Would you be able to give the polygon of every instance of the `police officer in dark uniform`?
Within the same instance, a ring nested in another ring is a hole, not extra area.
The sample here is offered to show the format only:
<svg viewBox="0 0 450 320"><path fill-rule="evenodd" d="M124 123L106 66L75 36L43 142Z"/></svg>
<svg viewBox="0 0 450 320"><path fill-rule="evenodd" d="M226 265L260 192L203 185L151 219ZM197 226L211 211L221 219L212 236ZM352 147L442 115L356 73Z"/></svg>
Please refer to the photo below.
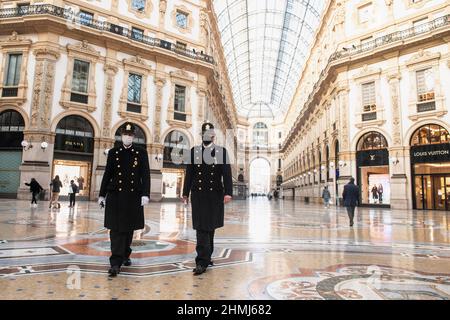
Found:
<svg viewBox="0 0 450 320"><path fill-rule="evenodd" d="M228 155L226 149L214 144L215 135L214 126L210 123L206 123L202 125L202 144L191 149L190 161L187 165L183 191L183 200L187 205L189 194L191 194L192 214L193 227L196 231L197 243L196 249L197 253L194 275L199 275L205 272L208 266L212 264L211 257L214 250L214 237L215 229L223 227L224 223L224 205L232 200L232 177L231 168Z"/></svg>
<svg viewBox="0 0 450 320"><path fill-rule="evenodd" d="M105 170L101 185L98 202L102 208L106 205L105 212L105 227L110 229L111 250L109 275L114 278L120 271L122 265L128 266L131 265L130 254L131 256L131 246L134 230L144 229L144 210L143 206L149 203L150 189L150 174L148 154L145 149L133 145L133 139L135 135L135 127L132 123L126 122L122 128L121 134L122 140L122 145L114 148L109 151Z"/></svg>

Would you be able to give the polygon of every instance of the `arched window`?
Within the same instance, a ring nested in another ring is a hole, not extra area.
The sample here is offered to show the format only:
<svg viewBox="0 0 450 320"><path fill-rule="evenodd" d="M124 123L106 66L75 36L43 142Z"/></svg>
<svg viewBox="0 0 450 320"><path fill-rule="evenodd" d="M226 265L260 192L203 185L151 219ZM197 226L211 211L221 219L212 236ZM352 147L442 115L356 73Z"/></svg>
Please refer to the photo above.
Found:
<svg viewBox="0 0 450 320"><path fill-rule="evenodd" d="M13 110L8 110L0 113L0 148L5 149L20 149L23 138L23 131L25 126L24 121L20 113Z"/></svg>
<svg viewBox="0 0 450 320"><path fill-rule="evenodd" d="M374 132L365 133L360 139L357 146L357 151L374 150L384 149L388 147L387 141L385 137L380 133L372 131Z"/></svg>
<svg viewBox="0 0 450 320"><path fill-rule="evenodd" d="M187 136L183 133L179 131L174 130L169 133L166 137L164 141L164 150L163 161L164 167L176 167L188 160L190 155L190 144Z"/></svg>
<svg viewBox="0 0 450 320"><path fill-rule="evenodd" d="M22 117L19 112L12 110L8 110L3 112L0 114L0 131L3 132L21 132L23 131L25 126L24 121Z"/></svg>
<svg viewBox="0 0 450 320"><path fill-rule="evenodd" d="M133 142L133 144L141 147L145 149L146 147L146 138L145 133L142 128L135 124L135 136ZM121 131L122 129L125 125L125 123L122 125L116 130L115 135L115 145L116 147L121 145L122 144Z"/></svg>
<svg viewBox="0 0 450 320"><path fill-rule="evenodd" d="M260 147L263 146L263 147L268 145L268 128L266 124L262 122L259 122L254 125L253 130L253 144Z"/></svg>
<svg viewBox="0 0 450 320"><path fill-rule="evenodd" d="M93 144L94 131L92 126L88 120L81 116L75 115L71 115L65 117L58 122L56 129L55 150L74 152L93 153L94 143Z"/></svg>
<svg viewBox="0 0 450 320"><path fill-rule="evenodd" d="M72 116L68 116L63 118L58 124L56 130L56 134L60 134L73 136L86 137L94 137L94 131L89 121L80 116L74 115Z"/></svg>
<svg viewBox="0 0 450 320"><path fill-rule="evenodd" d="M417 146L422 145L435 144L450 143L450 135L448 131L440 125L432 124L427 125L423 126L416 131L413 135L411 139L411 146Z"/></svg>

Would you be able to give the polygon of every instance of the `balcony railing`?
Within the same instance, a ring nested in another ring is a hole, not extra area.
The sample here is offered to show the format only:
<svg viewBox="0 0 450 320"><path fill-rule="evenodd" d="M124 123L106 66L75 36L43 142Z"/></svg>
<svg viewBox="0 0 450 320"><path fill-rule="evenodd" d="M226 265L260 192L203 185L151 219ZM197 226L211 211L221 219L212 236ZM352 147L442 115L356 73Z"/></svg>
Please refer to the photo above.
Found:
<svg viewBox="0 0 450 320"><path fill-rule="evenodd" d="M377 38L373 40L357 46L353 46L352 48L346 48L333 54L330 58L330 62L343 58L348 57L361 53L368 52L385 45L404 40L423 34L425 34L437 29L450 25L450 15L445 15L434 20L426 23L415 26L405 30L401 31L394 32Z"/></svg>
<svg viewBox="0 0 450 320"><path fill-rule="evenodd" d="M0 20L10 18L41 15L49 15L61 18L65 20L68 27L84 26L96 30L115 34L149 46L161 48L187 57L196 60L202 61L207 63L214 64L214 58L201 52L197 52L193 50L181 49L173 43L164 40L143 35L136 38L136 34L130 29L104 21L94 20L96 19L89 20L82 16L80 16L71 9L67 9L49 4L40 4L38 5L31 5L26 7L16 8L10 8L0 9Z"/></svg>

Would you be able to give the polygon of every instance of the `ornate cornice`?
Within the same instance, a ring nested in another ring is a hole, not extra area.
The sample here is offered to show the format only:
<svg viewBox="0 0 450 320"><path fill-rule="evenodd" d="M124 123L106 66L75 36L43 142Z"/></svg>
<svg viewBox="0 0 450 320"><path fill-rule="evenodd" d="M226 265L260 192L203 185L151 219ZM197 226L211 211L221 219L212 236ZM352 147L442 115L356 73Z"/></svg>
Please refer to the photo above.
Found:
<svg viewBox="0 0 450 320"><path fill-rule="evenodd" d="M35 49L34 48L33 53L37 59L40 58L49 58L54 60L58 60L60 56L60 52L58 50L47 47L39 47Z"/></svg>
<svg viewBox="0 0 450 320"><path fill-rule="evenodd" d="M412 57L411 59L406 62L406 66L410 67L409 66L432 60L436 60L440 59L441 55L441 53L433 53L428 51L424 51L422 48L421 50L419 50L417 54Z"/></svg>
<svg viewBox="0 0 450 320"><path fill-rule="evenodd" d="M123 59L123 64L126 65L134 67L139 69L143 69L147 72L152 72L152 67L145 62L139 55L137 55L128 59Z"/></svg>
<svg viewBox="0 0 450 320"><path fill-rule="evenodd" d="M21 37L16 31L13 31L11 35L6 40L0 41L0 48L5 49L11 47L16 47L14 48L21 47L27 47L31 46L32 42L32 40Z"/></svg>
<svg viewBox="0 0 450 320"><path fill-rule="evenodd" d="M100 56L100 52L96 51L92 46L90 46L86 40L84 40L79 43L75 45L69 44L66 47L68 52L75 52L82 55L86 55L92 59L98 59Z"/></svg>
<svg viewBox="0 0 450 320"><path fill-rule="evenodd" d="M194 80L194 78L190 76L188 72L184 69L180 69L176 71L172 71L168 74L170 74L171 79L176 79L184 81L191 82L191 84Z"/></svg>

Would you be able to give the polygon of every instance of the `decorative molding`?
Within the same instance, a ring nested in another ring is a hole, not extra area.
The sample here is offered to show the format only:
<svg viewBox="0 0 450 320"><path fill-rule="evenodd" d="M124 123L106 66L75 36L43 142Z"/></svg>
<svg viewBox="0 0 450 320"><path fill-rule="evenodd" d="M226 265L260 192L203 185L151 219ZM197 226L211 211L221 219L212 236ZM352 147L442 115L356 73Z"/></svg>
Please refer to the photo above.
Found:
<svg viewBox="0 0 450 320"><path fill-rule="evenodd" d="M160 139L162 138L160 137L161 131L161 115L163 92L163 88L166 82L166 79L161 77L157 75L154 79L154 81L156 88L156 100L155 107L154 128L154 142L158 144L159 143L161 143Z"/></svg>
<svg viewBox="0 0 450 320"><path fill-rule="evenodd" d="M167 6L167 1L165 0L160 0L159 5L159 27L162 31L164 29L165 23L165 17Z"/></svg>
<svg viewBox="0 0 450 320"><path fill-rule="evenodd" d="M106 138L110 137L111 133L112 110L113 106L112 105L112 101L114 89L114 80L115 76L118 71L118 67L115 64L107 62L104 67L105 75L105 94L103 106L103 113L102 118L103 116L102 127L102 137Z"/></svg>
<svg viewBox="0 0 450 320"><path fill-rule="evenodd" d="M401 103L400 96L400 87L399 82L401 78L400 73L394 72L387 75L389 82L389 87L391 99L392 119L392 124L393 130L392 137L394 146L402 146L402 117L400 107Z"/></svg>
<svg viewBox="0 0 450 320"><path fill-rule="evenodd" d="M0 68L0 104L10 104L19 107L24 104L27 100L28 77L27 72L29 53L32 41L21 36L14 30L11 35L6 40L0 41L0 47L4 57ZM6 71L8 61L7 57L9 53L22 53L22 58L19 82L17 86L17 96L13 97L1 97L4 86L4 75Z"/></svg>
<svg viewBox="0 0 450 320"><path fill-rule="evenodd" d="M124 70L124 74L122 90L120 100L118 113L121 117L126 119L130 118L142 121L146 121L148 118L148 97L147 90L148 76L153 72L153 68L149 65L138 55L127 59L122 60ZM127 111L128 95L128 80L130 73L136 74L142 76L141 99L141 113L136 113Z"/></svg>
<svg viewBox="0 0 450 320"><path fill-rule="evenodd" d="M33 92L33 96L31 106L31 116L30 127L34 129L40 129L44 128L49 129L51 124L50 121L53 102L53 96L55 79L56 57L60 57L53 52L46 50L35 50L36 58L36 63L34 75Z"/></svg>
<svg viewBox="0 0 450 320"><path fill-rule="evenodd" d="M361 71L353 77L354 80L363 81L368 80L365 78L379 78L379 75L380 77L382 71L381 68L379 68L373 69L368 67L368 65L364 65Z"/></svg>
<svg viewBox="0 0 450 320"><path fill-rule="evenodd" d="M183 68L176 71L171 71L169 74L171 78L171 80L186 82L187 85L191 85L194 80L195 79L191 76L190 76L188 72Z"/></svg>
<svg viewBox="0 0 450 320"><path fill-rule="evenodd" d="M441 56L441 53L434 53L420 49L416 55L413 55L411 59L410 59L406 62L406 66L411 67L412 65L416 65L421 63L428 62L432 60L439 60Z"/></svg>
<svg viewBox="0 0 450 320"><path fill-rule="evenodd" d="M96 64L100 58L100 52L96 51L93 47L89 45L87 41L84 40L75 45L69 44L66 46L68 58L66 74L63 85L60 104L63 108L68 109L70 108L92 112L96 110ZM89 68L88 91L86 94L88 97L88 103L86 104L71 101L72 85L74 63L75 59L81 60L89 63Z"/></svg>

